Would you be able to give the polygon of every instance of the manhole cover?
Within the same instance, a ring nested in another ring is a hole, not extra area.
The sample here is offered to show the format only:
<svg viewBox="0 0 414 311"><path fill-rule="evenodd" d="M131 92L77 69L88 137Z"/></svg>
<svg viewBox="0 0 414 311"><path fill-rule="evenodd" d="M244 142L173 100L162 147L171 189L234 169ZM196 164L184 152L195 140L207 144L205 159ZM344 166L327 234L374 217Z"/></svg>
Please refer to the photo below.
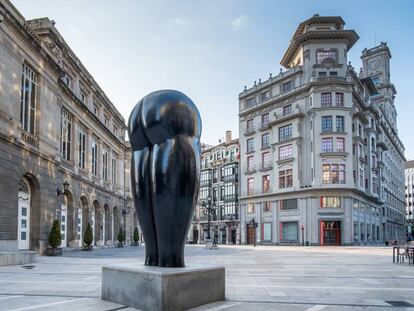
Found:
<svg viewBox="0 0 414 311"><path fill-rule="evenodd" d="M34 265L25 265L23 266L22 267L22 268L27 269L32 269L36 266Z"/></svg>
<svg viewBox="0 0 414 311"><path fill-rule="evenodd" d="M387 303L395 307L413 307L414 305L406 301L384 301Z"/></svg>

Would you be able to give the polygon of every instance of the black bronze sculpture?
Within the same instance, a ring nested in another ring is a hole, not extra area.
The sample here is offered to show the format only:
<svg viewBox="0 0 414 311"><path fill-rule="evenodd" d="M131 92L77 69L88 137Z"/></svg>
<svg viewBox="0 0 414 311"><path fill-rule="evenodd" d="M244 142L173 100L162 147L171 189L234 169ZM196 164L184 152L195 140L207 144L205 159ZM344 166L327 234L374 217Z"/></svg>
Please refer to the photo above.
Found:
<svg viewBox="0 0 414 311"><path fill-rule="evenodd" d="M200 153L201 118L196 106L185 94L172 90L162 90L147 95L134 107L128 122L128 132L132 150L131 176L134 202L138 218L145 240L145 265L149 266L172 267L184 267L184 245L197 198L199 186L200 170Z"/></svg>

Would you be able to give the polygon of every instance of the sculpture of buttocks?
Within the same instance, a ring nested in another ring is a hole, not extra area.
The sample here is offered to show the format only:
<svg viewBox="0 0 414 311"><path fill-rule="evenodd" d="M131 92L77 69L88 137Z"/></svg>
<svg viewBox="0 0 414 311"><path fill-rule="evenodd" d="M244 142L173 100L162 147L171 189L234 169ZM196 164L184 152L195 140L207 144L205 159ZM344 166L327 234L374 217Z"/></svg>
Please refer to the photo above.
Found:
<svg viewBox="0 0 414 311"><path fill-rule="evenodd" d="M197 107L185 94L172 90L162 90L147 95L134 107L128 122L128 131L133 154L131 172L133 195L138 218L145 240L145 264L150 266L171 267L184 267L184 245L197 198L199 186L201 147L200 149L201 120Z"/></svg>

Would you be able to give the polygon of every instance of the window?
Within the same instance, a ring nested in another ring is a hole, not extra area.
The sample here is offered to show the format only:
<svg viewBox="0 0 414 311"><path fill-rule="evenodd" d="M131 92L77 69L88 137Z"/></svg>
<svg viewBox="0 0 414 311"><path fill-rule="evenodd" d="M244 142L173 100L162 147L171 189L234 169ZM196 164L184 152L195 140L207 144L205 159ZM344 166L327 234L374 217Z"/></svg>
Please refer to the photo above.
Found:
<svg viewBox="0 0 414 311"><path fill-rule="evenodd" d="M298 223L296 222L285 222L281 223L281 235L280 240L285 241L298 241Z"/></svg>
<svg viewBox="0 0 414 311"><path fill-rule="evenodd" d="M325 71L320 71L319 73L318 71L318 76L321 77L326 77L327 76L327 72Z"/></svg>
<svg viewBox="0 0 414 311"><path fill-rule="evenodd" d="M254 99L253 97L248 99L247 98L246 104L247 108L252 107L254 104Z"/></svg>
<svg viewBox="0 0 414 311"><path fill-rule="evenodd" d="M285 159L292 158L293 156L293 146L291 145L285 145L287 146L283 146L279 147L279 160L283 160Z"/></svg>
<svg viewBox="0 0 414 311"><path fill-rule="evenodd" d="M333 77L338 76L338 72L331 71L330 73L329 71L329 76L335 76Z"/></svg>
<svg viewBox="0 0 414 311"><path fill-rule="evenodd" d="M63 82L70 88L71 86L71 79L67 74L63 74L65 75L62 77Z"/></svg>
<svg viewBox="0 0 414 311"><path fill-rule="evenodd" d="M36 110L36 74L25 64L23 64L22 78L21 85L21 103L20 120L22 129L27 132L33 135L35 134Z"/></svg>
<svg viewBox="0 0 414 311"><path fill-rule="evenodd" d="M324 153L329 152L333 152L333 138L323 138L322 141L322 150L320 150Z"/></svg>
<svg viewBox="0 0 414 311"><path fill-rule="evenodd" d="M279 200L278 202L280 211L281 210L290 210L297 209L297 199L287 199L283 200Z"/></svg>
<svg viewBox="0 0 414 311"><path fill-rule="evenodd" d="M344 132L344 117L342 116L336 116L336 131L339 132Z"/></svg>
<svg viewBox="0 0 414 311"><path fill-rule="evenodd" d="M114 125L113 126L113 133L116 137L118 134L118 127Z"/></svg>
<svg viewBox="0 0 414 311"><path fill-rule="evenodd" d="M104 122L105 126L108 126L109 122L109 118L105 113L104 116Z"/></svg>
<svg viewBox="0 0 414 311"><path fill-rule="evenodd" d="M323 116L321 120L322 120L322 132L332 132L332 116Z"/></svg>
<svg viewBox="0 0 414 311"><path fill-rule="evenodd" d="M272 223L263 223L262 226L263 226L262 228L263 232L263 236L262 240L265 241L271 241L271 233ZM264 202L267 203L271 203L269 202Z"/></svg>
<svg viewBox="0 0 414 311"><path fill-rule="evenodd" d="M329 58L335 60L336 60L336 51L318 51L317 54L317 62L320 63L325 59Z"/></svg>
<svg viewBox="0 0 414 311"><path fill-rule="evenodd" d="M250 195L254 194L254 178L248 178L247 181L247 189L248 195Z"/></svg>
<svg viewBox="0 0 414 311"><path fill-rule="evenodd" d="M262 136L262 149L267 148L270 146L269 142L269 138L270 134L268 133L264 134Z"/></svg>
<svg viewBox="0 0 414 311"><path fill-rule="evenodd" d="M288 81L284 83L283 84L283 92L287 92L291 90L292 88L292 81Z"/></svg>
<svg viewBox="0 0 414 311"><path fill-rule="evenodd" d="M62 158L68 161L72 160L71 159L71 145L72 123L72 116L64 109L62 109L61 116L61 142L60 149Z"/></svg>
<svg viewBox="0 0 414 311"><path fill-rule="evenodd" d="M247 133L255 131L254 130L254 128L253 119L249 119L249 121L248 119L246 123L247 129L246 133L247 131Z"/></svg>
<svg viewBox="0 0 414 311"><path fill-rule="evenodd" d="M269 113L266 113L262 115L261 120L262 127L267 127L269 122Z"/></svg>
<svg viewBox="0 0 414 311"><path fill-rule="evenodd" d="M292 124L290 124L279 128L279 141L284 141L289 139L292 138Z"/></svg>
<svg viewBox="0 0 414 311"><path fill-rule="evenodd" d="M255 212L254 203L247 203L247 213L253 213Z"/></svg>
<svg viewBox="0 0 414 311"><path fill-rule="evenodd" d="M339 152L345 152L345 138L336 138L336 151Z"/></svg>
<svg viewBox="0 0 414 311"><path fill-rule="evenodd" d="M254 169L254 156L249 156L247 159L247 170L248 172L252 172Z"/></svg>
<svg viewBox="0 0 414 311"><path fill-rule="evenodd" d="M267 168L271 167L270 158L270 154L269 152L266 152L262 153L262 168Z"/></svg>
<svg viewBox="0 0 414 311"><path fill-rule="evenodd" d="M270 175L265 175L263 176L262 177L262 187L263 193L266 193L270 191Z"/></svg>
<svg viewBox="0 0 414 311"><path fill-rule="evenodd" d="M293 181L292 169L287 169L289 170L283 170L279 171L279 187L280 189L292 187Z"/></svg>
<svg viewBox="0 0 414 311"><path fill-rule="evenodd" d="M103 152L102 172L102 176L104 181L108 181L108 153L105 149Z"/></svg>
<svg viewBox="0 0 414 311"><path fill-rule="evenodd" d="M254 140L255 139L251 138L247 140L247 152L253 152L254 150Z"/></svg>
<svg viewBox="0 0 414 311"><path fill-rule="evenodd" d="M117 163L116 158L113 158L112 161L112 183L115 187L117 184Z"/></svg>
<svg viewBox="0 0 414 311"><path fill-rule="evenodd" d="M86 132L85 128L81 125L79 125L78 128L78 166L83 169L85 169L86 157Z"/></svg>
<svg viewBox="0 0 414 311"><path fill-rule="evenodd" d="M332 105L332 95L329 91L329 93L321 93L321 107L331 107Z"/></svg>
<svg viewBox="0 0 414 311"><path fill-rule="evenodd" d="M337 107L343 107L344 105L344 94L342 93L337 93L339 92L335 93L335 103Z"/></svg>
<svg viewBox="0 0 414 311"><path fill-rule="evenodd" d="M345 165L343 164L324 164L322 167L323 174L322 179L323 177L323 184L345 184Z"/></svg>
<svg viewBox="0 0 414 311"><path fill-rule="evenodd" d="M93 112L95 116L98 116L99 114L99 108L98 107L94 102L93 107Z"/></svg>
<svg viewBox="0 0 414 311"><path fill-rule="evenodd" d="M341 208L341 197L329 196L324 196L320 198L320 207L323 208Z"/></svg>
<svg viewBox="0 0 414 311"><path fill-rule="evenodd" d="M371 79L374 85L377 86L380 84L380 78L378 77L371 77Z"/></svg>
<svg viewBox="0 0 414 311"><path fill-rule="evenodd" d="M292 105L287 105L283 107L283 116L286 116L291 114L292 112Z"/></svg>
<svg viewBox="0 0 414 311"><path fill-rule="evenodd" d="M81 93L81 101L84 103L86 103L86 96L84 92L82 90Z"/></svg>
<svg viewBox="0 0 414 311"><path fill-rule="evenodd" d="M261 98L263 102L264 101L267 100L270 96L270 92L268 90L264 92L261 94Z"/></svg>
<svg viewBox="0 0 414 311"><path fill-rule="evenodd" d="M96 176L98 173L97 167L98 155L98 147L95 139L93 139L92 142L92 174Z"/></svg>

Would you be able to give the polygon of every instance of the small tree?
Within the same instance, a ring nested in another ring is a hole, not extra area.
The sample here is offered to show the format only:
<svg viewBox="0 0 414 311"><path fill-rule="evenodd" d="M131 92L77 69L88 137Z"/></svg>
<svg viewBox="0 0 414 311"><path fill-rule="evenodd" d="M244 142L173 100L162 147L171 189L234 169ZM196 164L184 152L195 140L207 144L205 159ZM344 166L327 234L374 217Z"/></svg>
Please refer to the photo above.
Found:
<svg viewBox="0 0 414 311"><path fill-rule="evenodd" d="M58 220L55 220L53 224L52 228L50 232L48 240L49 244L52 248L56 248L61 245L62 242L62 238L61 233L59 222Z"/></svg>
<svg viewBox="0 0 414 311"><path fill-rule="evenodd" d="M138 244L139 238L138 228L136 228L135 227L133 236L133 240L136 244L137 242Z"/></svg>
<svg viewBox="0 0 414 311"><path fill-rule="evenodd" d="M124 233L122 229L122 228L119 229L118 238L118 242L121 244L123 244L124 240Z"/></svg>
<svg viewBox="0 0 414 311"><path fill-rule="evenodd" d="M93 235L92 228L90 224L91 223L88 223L84 236L84 243L88 246L90 246L92 243L93 239Z"/></svg>

